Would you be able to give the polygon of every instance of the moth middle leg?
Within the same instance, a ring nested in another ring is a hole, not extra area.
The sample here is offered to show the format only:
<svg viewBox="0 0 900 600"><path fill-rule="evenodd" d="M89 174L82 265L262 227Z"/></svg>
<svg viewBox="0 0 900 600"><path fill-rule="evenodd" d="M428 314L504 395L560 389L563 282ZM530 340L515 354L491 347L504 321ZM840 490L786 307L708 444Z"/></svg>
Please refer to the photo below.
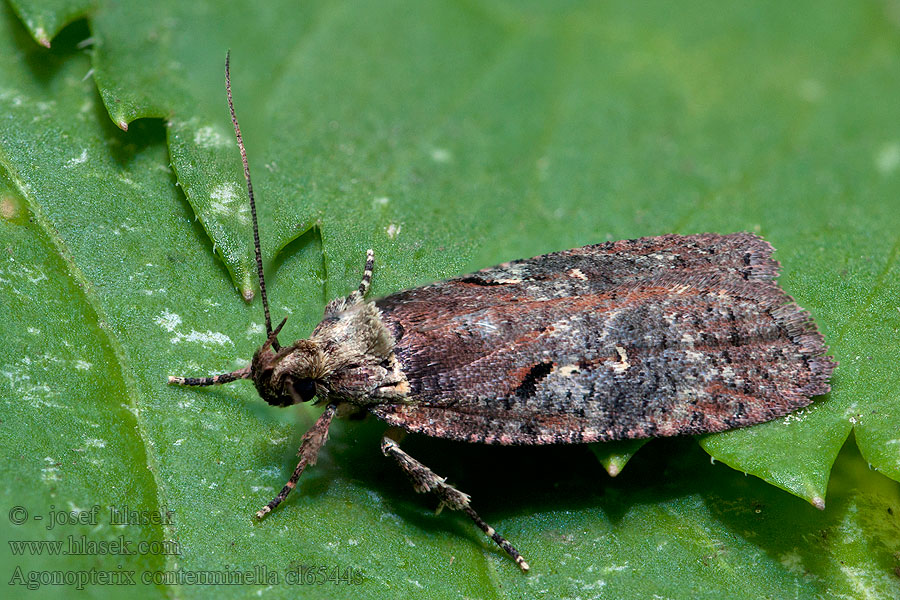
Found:
<svg viewBox="0 0 900 600"><path fill-rule="evenodd" d="M529 571L529 566L516 548L508 541L499 534L478 515L470 506L470 496L445 483L445 479L439 476L423 464L412 457L400 448L395 436L400 432L396 430L388 430L382 439L381 447L384 454L394 458L402 469L409 477L416 491L420 493L431 492L438 497L442 505L454 510L462 510L469 516L478 527L514 559L518 566L525 572Z"/></svg>

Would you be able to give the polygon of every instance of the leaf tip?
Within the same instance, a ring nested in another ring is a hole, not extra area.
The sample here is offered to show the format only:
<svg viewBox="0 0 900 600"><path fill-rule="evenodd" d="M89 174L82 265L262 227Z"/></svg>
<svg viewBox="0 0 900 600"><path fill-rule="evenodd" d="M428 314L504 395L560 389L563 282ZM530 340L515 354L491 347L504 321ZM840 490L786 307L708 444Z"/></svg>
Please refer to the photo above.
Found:
<svg viewBox="0 0 900 600"><path fill-rule="evenodd" d="M42 26L39 26L34 29L33 34L34 39L41 45L49 49L51 46L51 42L50 37L47 32Z"/></svg>
<svg viewBox="0 0 900 600"><path fill-rule="evenodd" d="M819 496L815 496L810 499L811 504L820 510L825 510L825 501L823 497Z"/></svg>
<svg viewBox="0 0 900 600"><path fill-rule="evenodd" d="M126 121L122 120L116 123L117 126L124 131L128 131L128 124Z"/></svg>

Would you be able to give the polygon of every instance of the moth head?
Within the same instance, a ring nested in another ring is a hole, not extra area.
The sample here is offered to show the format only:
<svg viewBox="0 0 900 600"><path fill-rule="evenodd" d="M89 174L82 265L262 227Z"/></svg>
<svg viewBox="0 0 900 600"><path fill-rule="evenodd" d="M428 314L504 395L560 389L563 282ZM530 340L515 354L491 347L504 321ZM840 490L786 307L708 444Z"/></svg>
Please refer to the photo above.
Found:
<svg viewBox="0 0 900 600"><path fill-rule="evenodd" d="M317 395L323 396L326 391L323 381L323 354L318 344L309 340L301 340L290 346L282 348L276 352L272 350L268 344L262 346L254 355L251 365L251 377L261 397L271 405L282 407L313 400Z"/></svg>

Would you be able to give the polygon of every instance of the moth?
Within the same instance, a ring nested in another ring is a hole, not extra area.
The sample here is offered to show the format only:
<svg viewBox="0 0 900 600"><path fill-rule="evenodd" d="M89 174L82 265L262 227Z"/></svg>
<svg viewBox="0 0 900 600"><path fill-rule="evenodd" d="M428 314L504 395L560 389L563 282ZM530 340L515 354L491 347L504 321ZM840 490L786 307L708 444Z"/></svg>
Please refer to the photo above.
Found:
<svg viewBox="0 0 900 600"><path fill-rule="evenodd" d="M750 233L659 236L597 244L512 262L371 301L367 299L375 258L369 249L359 289L327 304L322 320L309 337L282 347L277 338L286 319L273 329L267 300L254 198L247 158L232 100L229 61L226 57L226 95L243 164L251 210L258 277L267 335L248 367L211 377L169 377L169 383L205 387L250 378L266 403L282 407L308 402L324 405L324 412L301 440L298 465L280 493L255 515L262 519L286 498L307 466L314 464L336 413L344 406L369 412L391 426L381 441L381 452L395 460L419 492L431 492L448 508L463 511L526 572L530 568L518 550L483 520L472 508L470 498L399 447L400 432L414 432L440 438L489 444L567 444L717 432L771 420L810 404L812 397L829 392L829 379L836 365L812 319L775 282L779 267L769 243Z"/></svg>

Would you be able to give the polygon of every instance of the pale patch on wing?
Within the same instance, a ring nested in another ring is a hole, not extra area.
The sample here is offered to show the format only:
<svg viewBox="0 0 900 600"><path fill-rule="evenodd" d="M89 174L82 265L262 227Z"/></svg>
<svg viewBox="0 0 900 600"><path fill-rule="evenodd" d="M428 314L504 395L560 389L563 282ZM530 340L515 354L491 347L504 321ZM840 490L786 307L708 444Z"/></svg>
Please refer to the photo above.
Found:
<svg viewBox="0 0 900 600"><path fill-rule="evenodd" d="M620 362L613 364L613 370L618 373L623 373L631 366L628 360L627 354L625 349L620 346L616 346L615 348L620 358Z"/></svg>

